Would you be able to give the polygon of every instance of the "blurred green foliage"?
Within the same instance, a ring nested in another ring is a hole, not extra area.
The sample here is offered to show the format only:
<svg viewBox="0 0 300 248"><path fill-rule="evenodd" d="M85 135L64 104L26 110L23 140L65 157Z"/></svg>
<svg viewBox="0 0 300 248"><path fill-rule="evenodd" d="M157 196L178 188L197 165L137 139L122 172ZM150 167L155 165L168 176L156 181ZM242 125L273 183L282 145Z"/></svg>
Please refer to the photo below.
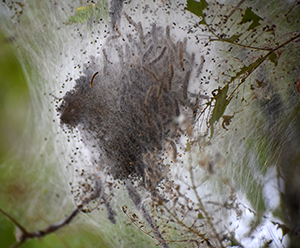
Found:
<svg viewBox="0 0 300 248"><path fill-rule="evenodd" d="M12 181L13 175L7 171L10 170L8 162L6 160L13 154L13 148L22 135L24 125L23 122L26 121L26 117L28 102L28 90L25 78L21 66L18 61L13 47L9 39L8 39L0 32L0 117L0 164L0 180L1 184L0 191L0 207L4 208L7 206L6 202L8 197L7 193L9 193L11 198L13 198L13 190L9 192L11 188L4 187ZM0 247L9 247L14 241L14 225L1 214L0 215Z"/></svg>
<svg viewBox="0 0 300 248"><path fill-rule="evenodd" d="M0 147L0 156L1 158L8 153L10 149L22 135L23 129L23 125L26 120L28 105L29 94L27 85L22 68L15 54L14 48L10 40L0 33L0 79L1 77L0 86L0 114L1 118L0 127L0 134L1 138Z"/></svg>
<svg viewBox="0 0 300 248"><path fill-rule="evenodd" d="M96 19L100 19L104 17L105 15L107 18L107 10L104 9L107 7L104 1L102 1L102 4L96 4L98 5L93 4L86 6L82 6L77 8L75 13L76 14L68 18L69 24L73 23L77 23L92 22L92 20Z"/></svg>
<svg viewBox="0 0 300 248"><path fill-rule="evenodd" d="M35 222L42 222L45 229L47 225L41 217L39 206L36 206L37 219L31 219L30 223L25 215L27 207L30 207L31 197L40 188L39 184L43 181L37 181L38 173L26 173L26 167L23 163L30 163L30 158L26 151L26 145L30 145L31 140L27 140L29 135L26 135L28 119L30 104L30 97L27 82L21 65L17 58L16 52L18 48L6 37L0 31L0 138L0 207L18 221L22 225L26 228L28 223L31 226L35 226ZM40 240L33 239L20 246L23 248L48 248L53 247L57 248L72 247L111 247L103 241L98 232L94 232L80 221L75 221L71 226L67 226L62 230L54 234L49 235ZM8 248L16 241L14 234L16 230L14 224L10 221L2 214L0 214L0 248ZM44 206L42 201L41 206Z"/></svg>

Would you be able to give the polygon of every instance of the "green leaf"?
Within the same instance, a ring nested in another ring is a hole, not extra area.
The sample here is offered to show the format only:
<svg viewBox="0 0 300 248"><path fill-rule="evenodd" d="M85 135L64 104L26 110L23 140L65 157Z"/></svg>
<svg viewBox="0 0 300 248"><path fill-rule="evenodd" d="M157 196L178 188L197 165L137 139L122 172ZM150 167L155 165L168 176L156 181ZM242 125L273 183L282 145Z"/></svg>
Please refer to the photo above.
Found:
<svg viewBox="0 0 300 248"><path fill-rule="evenodd" d="M69 17L69 24L74 23L83 23L90 19L92 17L98 18L102 17L101 12L102 8L101 7L94 4L93 4L86 6L82 6L77 8L74 16Z"/></svg>
<svg viewBox="0 0 300 248"><path fill-rule="evenodd" d="M265 57L260 57L262 58L259 58L255 61L247 66L245 64L241 69L241 70L237 72L235 76L233 76L224 88L220 90L220 87L218 90L218 94L213 98L216 100L215 107L214 107L212 115L209 122L210 123L211 133L211 137L213 136L214 130L214 123L219 121L220 118L223 114L225 110L231 99L227 99L226 95L228 90L228 85L238 78L244 74L246 75L249 74L259 66L265 59ZM240 84L244 82L246 78L247 77L243 77L241 80Z"/></svg>
<svg viewBox="0 0 300 248"><path fill-rule="evenodd" d="M277 53L272 52L274 53L271 53L268 57L269 60L274 63L275 66L277 66L278 62L278 58L276 54Z"/></svg>
<svg viewBox="0 0 300 248"><path fill-rule="evenodd" d="M266 58L262 57L260 58L259 58L255 61L247 66L245 65L243 66L239 72L237 72L237 73L233 78L232 76L230 82L232 82L243 74L248 73L248 74L250 73L258 67L265 59Z"/></svg>
<svg viewBox="0 0 300 248"><path fill-rule="evenodd" d="M238 35L233 35L229 38L223 39L224 41L233 42L237 40L242 34L236 34Z"/></svg>
<svg viewBox="0 0 300 248"><path fill-rule="evenodd" d="M258 22L263 19L257 15L249 8L247 8L244 15L242 20L240 24L243 24L248 22L252 22L253 23L249 26L248 30L251 29L253 29L261 24Z"/></svg>
<svg viewBox="0 0 300 248"><path fill-rule="evenodd" d="M229 86L227 85L222 89L218 88L218 93L215 97L215 105L213 110L212 115L209 122L210 123L211 131L211 137L213 136L214 128L214 123L219 121L219 120L225 111L226 108L230 101L231 100L227 100L227 94Z"/></svg>
<svg viewBox="0 0 300 248"><path fill-rule="evenodd" d="M236 34L238 35L234 35L228 38L222 38L224 39L216 38L218 39L212 38L209 39L210 42L217 41L223 41L232 43L238 39L242 34Z"/></svg>
<svg viewBox="0 0 300 248"><path fill-rule="evenodd" d="M187 142L186 149L186 151L190 151L191 150L191 146L190 142Z"/></svg>
<svg viewBox="0 0 300 248"><path fill-rule="evenodd" d="M187 0L187 7L186 9L197 16L202 18L202 19L200 23L206 25L205 17L203 11L208 5L206 1L204 0L200 0L200 2L199 2L192 0Z"/></svg>

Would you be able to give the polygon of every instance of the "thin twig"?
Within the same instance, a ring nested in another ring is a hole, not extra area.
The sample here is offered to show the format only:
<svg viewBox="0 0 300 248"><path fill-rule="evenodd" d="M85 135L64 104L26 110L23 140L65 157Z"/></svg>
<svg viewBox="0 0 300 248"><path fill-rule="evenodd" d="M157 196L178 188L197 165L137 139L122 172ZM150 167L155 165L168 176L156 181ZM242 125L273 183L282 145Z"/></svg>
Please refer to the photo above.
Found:
<svg viewBox="0 0 300 248"><path fill-rule="evenodd" d="M42 230L38 230L33 232L29 232L16 220L10 215L0 208L0 212L6 216L15 226L19 228L21 232L21 235L19 239L9 248L16 248L18 247L25 242L30 239L39 238L43 237L49 234L53 233L69 224L78 214L78 213L82 211L84 206L91 201L101 196L102 190L101 186L99 185L98 185L97 190L90 197L85 200L80 204L73 209L69 215L62 220L56 223L50 225L44 229ZM99 180L97 180L97 183L99 183Z"/></svg>
<svg viewBox="0 0 300 248"><path fill-rule="evenodd" d="M226 84L223 88L228 86L229 85L235 80L237 79L244 74L245 76L241 79L240 83L236 86L229 96L228 98L230 101L233 97L234 92L238 89L253 72L268 58L271 54L295 40L300 37L300 34L299 34L295 36L286 41L280 45L269 51L264 57L260 58L258 62L251 70L247 71L247 73L243 72L244 73L238 72L235 76L231 77L230 81L226 83ZM213 97L206 103L206 105L202 110L195 122L196 123L204 113L205 112L207 108L211 106L213 101L215 100L217 95ZM237 44L233 43L235 45L239 45Z"/></svg>
<svg viewBox="0 0 300 248"><path fill-rule="evenodd" d="M191 179L191 187L194 192L195 195L201 210L204 214L205 217L208 224L212 230L215 236L218 240L220 244L220 247L224 248L223 244L222 243L222 239L220 239L219 235L216 230L213 223L212 224L211 218L207 212L206 211L203 203L197 191L197 190L196 186L195 188L194 175L192 171L192 167L190 165L189 171Z"/></svg>
<svg viewBox="0 0 300 248"><path fill-rule="evenodd" d="M162 203L162 205L166 211L170 214L170 216L176 220L176 222L188 230L192 233L193 233L198 236L202 239L208 244L210 244L209 239L205 237L205 234L201 234L198 230L196 230L193 228L188 226L178 218L175 214L171 212L169 208L167 207L163 201L161 201Z"/></svg>
<svg viewBox="0 0 300 248"><path fill-rule="evenodd" d="M19 228L22 234L18 241L13 244L10 248L16 248L18 247L25 242L30 239L36 238L40 238L52 233L53 233L65 226L69 224L77 215L81 210L83 206L75 207L72 211L67 217L60 221L54 224L49 225L48 227L43 230L33 231L35 232L29 232L16 220L10 215L0 208L0 212L6 216L17 228Z"/></svg>
<svg viewBox="0 0 300 248"><path fill-rule="evenodd" d="M237 85L228 98L230 100L232 99L234 92L238 89L240 85L244 83L245 80L249 77L251 73L257 69L270 55L281 48L298 38L300 37L300 34L298 34L280 45L273 49L269 52L263 57L262 57L256 65L249 71L247 71L247 74L242 78L241 82ZM228 86L231 83L240 76L238 72L237 75L230 80L224 87ZM243 74L245 74L244 72Z"/></svg>

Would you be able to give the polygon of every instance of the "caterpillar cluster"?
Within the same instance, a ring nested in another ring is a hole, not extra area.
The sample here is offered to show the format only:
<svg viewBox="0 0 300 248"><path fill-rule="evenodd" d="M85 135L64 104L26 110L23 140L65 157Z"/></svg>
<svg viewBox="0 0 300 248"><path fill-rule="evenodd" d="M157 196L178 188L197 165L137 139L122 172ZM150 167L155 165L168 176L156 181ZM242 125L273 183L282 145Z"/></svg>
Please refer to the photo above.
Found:
<svg viewBox="0 0 300 248"><path fill-rule="evenodd" d="M65 95L59 109L61 123L78 128L83 138L84 143L93 150L97 147L99 156L106 156L107 164L97 164L97 157L94 164L107 172L114 178L123 180L133 176L145 180L155 174L159 176L166 167L163 163L159 163L155 166L149 167L149 157L154 161L161 161L157 156L163 157L167 150L168 146L172 148L173 158L176 158L176 141L180 135L180 116L184 115L187 119L188 114L183 113L193 113L196 106L195 99L191 101L188 91L190 77L194 64L194 54L189 54L186 50L187 40L174 42L171 38L169 25L165 28L153 24L150 32L144 33L141 23L136 23L124 12L129 25L137 30L136 34L128 34L125 38L120 31L116 35L112 35L108 42L102 49L102 57L93 57L85 66L84 75L77 79L75 87Z"/></svg>

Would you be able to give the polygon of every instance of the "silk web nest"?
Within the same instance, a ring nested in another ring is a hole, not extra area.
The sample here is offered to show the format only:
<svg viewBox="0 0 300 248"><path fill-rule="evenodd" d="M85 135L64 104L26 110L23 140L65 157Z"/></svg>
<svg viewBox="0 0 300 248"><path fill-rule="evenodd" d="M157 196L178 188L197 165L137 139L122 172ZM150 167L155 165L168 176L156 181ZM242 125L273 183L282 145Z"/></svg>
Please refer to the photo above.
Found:
<svg viewBox="0 0 300 248"><path fill-rule="evenodd" d="M169 165L177 160L177 145L183 135L190 135L189 127L193 124L197 112L198 100L197 95L188 92L191 75L194 67L195 54L186 52L187 38L175 42L170 35L170 27L161 27L153 23L149 31L144 32L141 23L135 23L131 17L123 13L129 26L137 31L125 36L116 28L102 48L101 56L91 58L84 66L83 76L78 78L74 87L64 95L63 100L58 109L62 126L66 132L77 129L85 146L92 153L92 170L87 172L82 169L81 180L73 193L78 206L84 205L95 199L101 199L108 209L110 221L114 222L114 211L110 206L104 189L109 187L105 175L126 185L130 198L138 209L142 208L141 197L135 187L141 187L149 192L151 197L163 199L156 189L162 180L168 180ZM144 213L144 217L154 229L154 225L150 216ZM156 237L162 240L161 236L156 229Z"/></svg>

